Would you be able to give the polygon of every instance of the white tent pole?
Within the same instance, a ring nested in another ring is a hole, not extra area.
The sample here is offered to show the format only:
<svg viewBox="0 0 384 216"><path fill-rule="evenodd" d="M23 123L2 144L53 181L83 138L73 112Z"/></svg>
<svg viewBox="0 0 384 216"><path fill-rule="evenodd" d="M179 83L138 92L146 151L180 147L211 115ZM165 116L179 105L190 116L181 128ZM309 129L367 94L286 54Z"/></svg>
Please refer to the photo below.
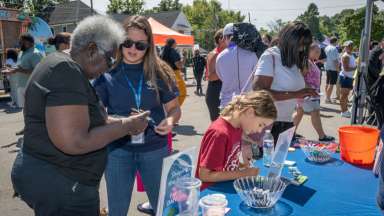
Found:
<svg viewBox="0 0 384 216"><path fill-rule="evenodd" d="M362 124L364 120L364 107L366 103L365 98L366 100L366 94L367 92L364 77L367 74L368 68L369 46L371 34L372 19L373 7L375 0L367 0L366 7L365 24L364 29L362 33L362 36L359 53L360 65L358 70L358 74L355 86L354 87L355 93L353 99L351 124Z"/></svg>

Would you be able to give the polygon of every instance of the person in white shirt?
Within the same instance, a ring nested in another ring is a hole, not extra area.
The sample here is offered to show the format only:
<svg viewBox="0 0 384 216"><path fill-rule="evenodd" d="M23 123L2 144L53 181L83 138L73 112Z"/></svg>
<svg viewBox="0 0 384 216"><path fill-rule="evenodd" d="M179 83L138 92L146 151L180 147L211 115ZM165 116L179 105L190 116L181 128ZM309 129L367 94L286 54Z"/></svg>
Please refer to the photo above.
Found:
<svg viewBox="0 0 384 216"><path fill-rule="evenodd" d="M308 62L309 48L312 42L312 34L308 27L302 22L291 22L281 30L279 34L279 42L278 46L270 48L261 56L256 69L253 90L264 89L270 91L274 99L278 112L277 118L273 125L272 132L276 142L280 133L293 126L293 121L292 116L295 110L297 99L312 96L318 96L316 89L306 88L302 71L308 69Z"/></svg>
<svg viewBox="0 0 384 216"><path fill-rule="evenodd" d="M245 92L252 90L251 86L254 73L258 60L258 54L260 55L266 49L266 45L263 44L261 37L255 26L249 23L238 23L234 24L230 24L225 26L223 35L233 34L231 41L226 49L219 54L216 61L216 68L217 74L222 82L222 86L220 94L220 108L224 108L232 99L234 95L238 95ZM227 33L229 25L233 28L232 33Z"/></svg>
<svg viewBox="0 0 384 216"><path fill-rule="evenodd" d="M325 102L329 104L332 103L331 98L332 93L334 85L336 85L338 80L339 62L339 53L337 47L336 48L337 42L337 38L333 36L330 40L330 44L324 50L327 57L326 58L325 66L326 74L326 82L325 91L326 97Z"/></svg>
<svg viewBox="0 0 384 216"><path fill-rule="evenodd" d="M12 101L8 104L12 107L16 107L17 97L17 88L15 76L12 74L10 75L7 76L7 77L10 83L10 93L11 99ZM16 49L7 49L6 54L6 61L5 63L6 67L12 68L16 68L17 66L17 62L18 54Z"/></svg>
<svg viewBox="0 0 384 216"><path fill-rule="evenodd" d="M353 88L353 79L354 73L357 67L355 58L352 53L353 49L353 41L348 40L350 41L346 41L343 45L345 47L341 59L341 71L339 75L341 89L340 94L340 98L341 116L343 117L350 118L352 114L348 110L348 97L350 93L350 92Z"/></svg>

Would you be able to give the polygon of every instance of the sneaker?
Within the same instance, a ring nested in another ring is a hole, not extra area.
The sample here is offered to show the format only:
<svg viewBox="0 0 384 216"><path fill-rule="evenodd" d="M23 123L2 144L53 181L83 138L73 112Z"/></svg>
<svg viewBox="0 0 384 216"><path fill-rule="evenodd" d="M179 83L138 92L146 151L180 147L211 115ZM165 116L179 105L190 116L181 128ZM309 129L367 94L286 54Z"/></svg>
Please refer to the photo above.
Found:
<svg viewBox="0 0 384 216"><path fill-rule="evenodd" d="M15 133L17 137L18 136L25 134L24 133L24 127L23 129Z"/></svg>
<svg viewBox="0 0 384 216"><path fill-rule="evenodd" d="M324 137L319 139L319 141L324 142L331 142L335 140L335 138L334 137L325 135Z"/></svg>
<svg viewBox="0 0 384 216"><path fill-rule="evenodd" d="M346 112L341 112L341 116L345 118L351 118L351 113L348 111L344 111Z"/></svg>
<svg viewBox="0 0 384 216"><path fill-rule="evenodd" d="M304 138L304 136L297 133L295 133L294 136L294 138L299 139L300 139Z"/></svg>
<svg viewBox="0 0 384 216"><path fill-rule="evenodd" d="M327 104L332 104L332 101L330 99L326 99L325 102Z"/></svg>
<svg viewBox="0 0 384 216"><path fill-rule="evenodd" d="M142 203L137 206L137 210L140 212L144 213L145 214L152 215L154 216L155 214L154 209L153 211L152 207L149 202L144 202L146 203Z"/></svg>

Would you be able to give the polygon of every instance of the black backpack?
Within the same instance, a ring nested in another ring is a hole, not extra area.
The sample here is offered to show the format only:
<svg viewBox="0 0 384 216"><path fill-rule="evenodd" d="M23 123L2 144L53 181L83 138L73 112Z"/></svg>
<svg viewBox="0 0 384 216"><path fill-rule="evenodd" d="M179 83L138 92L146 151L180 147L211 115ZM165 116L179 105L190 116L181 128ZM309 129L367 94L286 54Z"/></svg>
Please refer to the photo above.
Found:
<svg viewBox="0 0 384 216"><path fill-rule="evenodd" d="M374 83L368 90L367 100L368 102L368 111L370 115L368 119L368 124L370 124L379 127L377 128L382 128L384 124L384 74L382 73Z"/></svg>
<svg viewBox="0 0 384 216"><path fill-rule="evenodd" d="M235 23L233 27L233 36L232 41L239 47L252 52L255 52L259 59L262 54L267 48L267 47L262 41L261 35L259 33L254 25L250 23Z"/></svg>

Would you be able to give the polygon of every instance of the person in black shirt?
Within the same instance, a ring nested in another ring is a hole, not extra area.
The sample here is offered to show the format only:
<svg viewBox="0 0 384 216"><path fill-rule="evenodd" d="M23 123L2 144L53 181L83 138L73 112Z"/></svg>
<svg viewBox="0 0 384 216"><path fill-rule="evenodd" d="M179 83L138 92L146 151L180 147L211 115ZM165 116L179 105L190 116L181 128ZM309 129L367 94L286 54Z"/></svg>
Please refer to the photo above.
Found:
<svg viewBox="0 0 384 216"><path fill-rule="evenodd" d="M381 72L383 68L384 56L384 38L383 41L377 46L369 53L368 66L368 72L366 75L367 89L369 89L378 78L380 73Z"/></svg>
<svg viewBox="0 0 384 216"><path fill-rule="evenodd" d="M204 72L204 70L206 65L206 61L204 57L200 55L200 53L199 49L196 49L194 52L194 56L192 60L193 62L193 68L194 76L196 80L197 86L196 84L196 89L195 94L200 96L203 95L201 81L202 83L202 79Z"/></svg>
<svg viewBox="0 0 384 216"><path fill-rule="evenodd" d="M116 48L124 40L124 31L119 24L109 18L102 16L91 16L79 23L73 34L70 53L54 52L36 66L27 84L24 112L25 126L24 143L22 149L17 156L14 163L11 176L15 192L34 210L35 215L54 216L60 215L99 216L99 184L105 168L107 155L106 145L112 141L130 134L133 135L141 133L147 125L148 112L133 116L117 119L108 117L93 88L90 84L89 79L94 79L106 71L112 66Z"/></svg>
<svg viewBox="0 0 384 216"><path fill-rule="evenodd" d="M172 38L168 38L166 41L166 45L164 46L160 56L162 60L163 60L174 70L178 91L178 99L180 106L183 104L187 95L186 85L181 75L181 70L183 67L183 63L182 59L180 55L177 51L176 49L177 45L176 40Z"/></svg>

